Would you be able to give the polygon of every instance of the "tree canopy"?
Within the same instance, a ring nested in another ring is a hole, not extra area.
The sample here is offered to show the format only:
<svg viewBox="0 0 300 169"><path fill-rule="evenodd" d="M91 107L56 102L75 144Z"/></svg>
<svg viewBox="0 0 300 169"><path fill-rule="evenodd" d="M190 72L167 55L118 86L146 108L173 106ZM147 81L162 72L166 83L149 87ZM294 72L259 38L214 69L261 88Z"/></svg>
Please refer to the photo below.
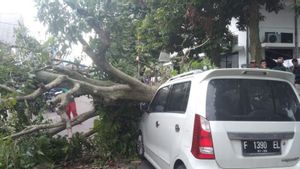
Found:
<svg viewBox="0 0 300 169"><path fill-rule="evenodd" d="M17 40L16 45L12 46L1 44L0 57L0 90L2 95L0 109L2 124L7 124L9 112L13 114L15 124L0 126L12 126L2 130L3 140L17 140L30 135L38 136L36 141L44 145L48 144L45 134L50 137L71 126L77 125L92 117L100 117L95 123L95 128L93 132L98 131L94 141L101 145L101 151L107 151L120 152L129 155L132 151L126 144L132 145L134 134L139 116L138 103L150 101L161 81L155 84L147 84L137 77L144 74L146 69L150 69L155 73L160 52L170 53L177 52L175 63L180 66L188 65L186 70L211 65L210 59L216 64L220 64L220 54L231 51L235 40L228 28L232 18L237 18L240 30L250 27L250 39L253 44L251 48L252 57L259 59L258 23L263 17L259 12L260 8L264 7L270 12L277 12L282 8L280 0L244 0L240 1L232 0L190 0L186 1L174 0L122 0L36 0L38 11L38 19L48 27L49 39L42 44L27 34L26 28L22 27L17 31ZM61 117L61 121L57 123L49 123L37 118L33 119L32 115L38 116L44 113L46 104L42 97L45 92L56 87L67 87L69 91L55 97L51 101L55 106L57 114ZM65 110L66 106L71 99L83 95L87 95L93 99L94 109L84 113L73 119L68 119ZM75 48L80 48L93 61L92 65L85 66L79 61L62 60L61 56L69 56ZM53 142L62 146L67 141L59 138ZM30 147L30 142L24 138L23 143L30 148L41 150L37 147ZM76 68L70 68L61 65L65 62L72 64ZM198 54L203 52L207 53L208 57L204 58L199 58ZM119 135L119 133L131 132L131 134ZM76 137L77 141L82 141L80 136ZM67 146L68 150L73 151L72 147ZM12 146L9 141L4 143ZM15 53L10 49L14 47ZM104 140L112 140L108 143ZM43 156L43 152L37 155ZM24 148L21 152L28 150Z"/></svg>

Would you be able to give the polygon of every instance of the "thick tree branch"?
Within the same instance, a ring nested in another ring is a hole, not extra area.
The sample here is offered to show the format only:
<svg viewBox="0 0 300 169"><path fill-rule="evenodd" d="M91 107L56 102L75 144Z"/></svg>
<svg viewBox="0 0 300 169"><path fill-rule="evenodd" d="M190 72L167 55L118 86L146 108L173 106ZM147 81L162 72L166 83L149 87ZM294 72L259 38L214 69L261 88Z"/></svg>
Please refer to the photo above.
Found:
<svg viewBox="0 0 300 169"><path fill-rule="evenodd" d="M80 89L80 85L79 83L75 83L73 88L71 89L67 92L59 95L55 97L52 101L53 103L57 103L59 102L58 106L56 107L59 109L64 112L65 108L70 101L71 98L73 94L74 94Z"/></svg>
<svg viewBox="0 0 300 169"><path fill-rule="evenodd" d="M92 129L91 130L85 133L84 132L84 137L89 137L95 134L96 132L96 130Z"/></svg>
<svg viewBox="0 0 300 169"><path fill-rule="evenodd" d="M149 91L153 90L152 88L136 79L128 75L114 67L109 63L107 61L104 55L96 55L86 41L81 37L79 37L79 41L81 42L83 46L83 50L91 57L98 66L108 73L130 85L141 89L142 90Z"/></svg>
<svg viewBox="0 0 300 169"><path fill-rule="evenodd" d="M56 61L60 63L58 64L63 63L67 63L75 66L88 67L88 66L78 63L73 62L71 61L59 59L51 59L51 61Z"/></svg>
<svg viewBox="0 0 300 169"><path fill-rule="evenodd" d="M71 126L75 126L82 123L83 122L98 115L94 109L92 110L87 112L79 115L71 121ZM64 130L65 128L66 130L66 126L65 125L61 125L55 128L49 129L46 133L52 136Z"/></svg>
<svg viewBox="0 0 300 169"><path fill-rule="evenodd" d="M13 139L16 139L25 135L31 134L37 132L41 130L54 128L57 127L62 126L66 123L62 122L57 122L59 123L51 124L47 124L37 125L29 126L20 132L13 134L10 136L3 138L5 139L9 138L9 137Z"/></svg>
<svg viewBox="0 0 300 169"><path fill-rule="evenodd" d="M55 70L62 73L63 74L67 75L72 78L77 80L84 81L90 83L94 85L105 86L110 86L115 84L117 84L110 81L105 81L97 80L86 77L85 76L81 74L76 71L73 71L67 68L55 67L54 70Z"/></svg>
<svg viewBox="0 0 300 169"><path fill-rule="evenodd" d="M67 77L63 75L59 75L61 76L57 76L55 80L52 81L46 85L43 85L32 93L28 95L24 96L18 96L17 99L18 101L23 100L33 100L37 97L41 95L43 93L50 89L55 87L59 85L65 80L66 80Z"/></svg>
<svg viewBox="0 0 300 169"><path fill-rule="evenodd" d="M112 66L111 64L107 62L106 57L106 52L108 48L110 45L110 40L109 33L103 29L102 25L100 24L98 20L96 20L94 16L90 15L88 12L77 5L74 4L69 1L66 1L66 4L69 5L72 9L77 11L79 15L83 17L85 19L89 26L91 26L96 32L100 36L99 41L100 41L102 45L101 49L103 49L96 52L93 51L93 50L83 38L83 37L79 36L78 39L81 43L83 45L83 49L92 59L96 65L97 65L105 71L115 77L121 80L122 80L132 86L138 87L144 90L151 90L150 87L142 83L138 80L126 74Z"/></svg>
<svg viewBox="0 0 300 169"><path fill-rule="evenodd" d="M149 101L152 97L155 92L155 88L147 88L151 90L149 90L141 88L135 88L131 86L125 84L121 84L115 83L113 85L109 86L101 86L92 84L86 81L77 80L72 78L66 77L67 80L70 81L75 84L76 83L80 84L80 88L78 92L76 92L78 96L79 95L87 94L99 96L105 99L105 101L114 101L118 99L132 100L139 101ZM53 79L61 75L44 71L43 71L36 73L36 78L41 81L46 82L48 82Z"/></svg>
<svg viewBox="0 0 300 169"><path fill-rule="evenodd" d="M5 85L0 84L0 89L3 89L9 92L15 93L16 91L16 90Z"/></svg>
<svg viewBox="0 0 300 169"><path fill-rule="evenodd" d="M89 56L90 56L93 61L97 60L96 55L93 50L83 37L79 35L78 37L77 37L79 41L82 45L83 47L83 51Z"/></svg>
<svg viewBox="0 0 300 169"><path fill-rule="evenodd" d="M57 96L53 99L52 100L53 103L58 103L56 107L56 111L57 113L61 118L61 120L66 122L66 126L69 128L71 127L70 120L65 110L67 105L70 101L73 96L73 94L79 90L80 89L80 85L79 83L75 83L72 89L71 89L67 92L59 95Z"/></svg>
<svg viewBox="0 0 300 169"><path fill-rule="evenodd" d="M5 139L9 138L9 137L13 139L17 139L23 136L38 132L42 130L46 130L47 131L43 131L47 134L54 135L65 129L66 129L66 127L65 122L61 121L53 124L46 124L29 126L25 129L20 132L11 135L11 136L3 138ZM93 117L97 116L97 114L94 109L85 113L81 114L72 120L71 124L74 126L79 124Z"/></svg>

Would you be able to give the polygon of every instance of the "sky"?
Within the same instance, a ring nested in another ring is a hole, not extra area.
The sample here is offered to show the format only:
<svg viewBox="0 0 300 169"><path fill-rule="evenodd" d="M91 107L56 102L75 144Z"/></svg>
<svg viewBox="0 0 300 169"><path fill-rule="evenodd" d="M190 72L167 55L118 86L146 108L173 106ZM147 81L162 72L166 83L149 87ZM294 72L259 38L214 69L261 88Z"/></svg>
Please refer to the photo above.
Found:
<svg viewBox="0 0 300 169"><path fill-rule="evenodd" d="M46 27L41 24L38 20L36 16L37 12L37 9L35 8L35 4L34 0L0 0L0 13L5 14L19 14L22 16L24 24L29 30L29 34L33 36L39 40L45 40L45 37Z"/></svg>
<svg viewBox="0 0 300 169"><path fill-rule="evenodd" d="M38 20L36 14L37 16L37 10L35 6L35 1L33 0L0 0L0 13L3 14L17 14L22 16L24 24L28 29L29 30L29 34L34 37L41 42L45 41L46 39L46 32L47 28L41 23ZM76 56L82 55L82 51L80 46L73 46L72 49L73 52L71 54L72 56L68 56L64 59L70 60L73 60L73 56ZM85 57L82 64L89 65L91 65L91 61L92 62L89 58Z"/></svg>

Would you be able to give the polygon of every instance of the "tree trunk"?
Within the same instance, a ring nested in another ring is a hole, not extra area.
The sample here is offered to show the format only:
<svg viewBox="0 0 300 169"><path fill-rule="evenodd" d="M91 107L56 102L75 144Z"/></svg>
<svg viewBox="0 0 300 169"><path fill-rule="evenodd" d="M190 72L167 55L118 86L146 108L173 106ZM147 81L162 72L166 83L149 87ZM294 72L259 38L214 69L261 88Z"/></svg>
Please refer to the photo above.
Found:
<svg viewBox="0 0 300 169"><path fill-rule="evenodd" d="M221 63L221 58L220 54L219 49L213 49L215 50L211 50L210 54L209 52L209 56L210 56L212 61L214 64L215 65L218 67L220 67Z"/></svg>
<svg viewBox="0 0 300 169"><path fill-rule="evenodd" d="M295 8L294 10L295 14L294 19L294 23L295 39L295 44L294 53L294 57L292 58L298 58L299 56L298 41L298 16L299 16L297 4L297 0L294 0L295 5L294 9Z"/></svg>
<svg viewBox="0 0 300 169"><path fill-rule="evenodd" d="M257 64L262 58L261 53L261 44L259 36L259 19L260 21L259 9L260 7L257 0L252 0L250 4L249 11L249 22L248 27L249 25L250 41L250 52L251 58L252 60L256 60Z"/></svg>

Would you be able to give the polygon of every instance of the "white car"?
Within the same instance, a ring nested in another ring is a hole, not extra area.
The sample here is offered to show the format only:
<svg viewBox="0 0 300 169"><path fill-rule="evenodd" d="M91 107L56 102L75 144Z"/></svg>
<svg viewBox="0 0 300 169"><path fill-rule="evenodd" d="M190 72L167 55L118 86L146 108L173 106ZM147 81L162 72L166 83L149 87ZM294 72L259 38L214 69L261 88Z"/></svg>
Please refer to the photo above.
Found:
<svg viewBox="0 0 300 169"><path fill-rule="evenodd" d="M182 74L172 78L160 87L150 104L148 110L142 115L137 145L138 154L146 158L156 169L267 169L300 169L300 113L299 98L294 87L294 74L280 71L260 69L218 69L203 72L195 71Z"/></svg>

